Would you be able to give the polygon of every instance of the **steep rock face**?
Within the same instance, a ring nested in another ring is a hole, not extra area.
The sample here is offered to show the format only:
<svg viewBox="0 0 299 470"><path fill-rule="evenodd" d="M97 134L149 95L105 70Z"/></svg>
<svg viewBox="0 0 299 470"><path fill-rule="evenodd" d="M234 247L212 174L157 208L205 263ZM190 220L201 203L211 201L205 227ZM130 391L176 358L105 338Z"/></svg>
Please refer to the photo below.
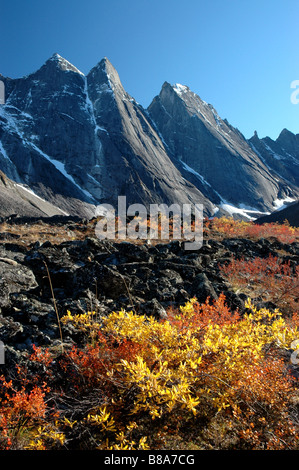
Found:
<svg viewBox="0 0 299 470"><path fill-rule="evenodd" d="M103 199L116 201L118 195L126 195L129 203L142 203L146 205L150 203L203 203L210 214L213 206L195 187L184 179L167 154L162 141L153 127L149 117L143 108L124 90L117 72L107 59L103 59L98 65L91 70L87 77L89 97L93 107L95 131L102 145L102 161L100 167L106 169L99 174L103 193Z"/></svg>
<svg viewBox="0 0 299 470"><path fill-rule="evenodd" d="M147 205L151 203L203 203L208 215L213 211L213 205L197 188L183 178L168 156L158 135L152 127L145 111L125 92L116 71L107 59L103 60L86 76L58 54L54 54L38 71L24 78L15 80L5 79L7 99L5 106L0 107L0 169L15 181L27 184L39 195L69 213L80 215L84 210L89 214L96 204L105 202L116 204L118 195L127 196L127 204L140 203Z"/></svg>
<svg viewBox="0 0 299 470"><path fill-rule="evenodd" d="M55 54L36 72L24 78L15 80L6 80L6 92L7 98L5 106L0 106L0 135L2 159L0 168L13 180L26 184L38 195L68 212L74 211L80 214L85 211L90 212L90 205L95 202L85 188L80 186L80 181L76 181L74 177L82 163L82 151L88 152L90 163L84 162L87 169L93 164L94 137L89 129L88 122L88 114L84 106L85 77L70 64Z"/></svg>
<svg viewBox="0 0 299 470"><path fill-rule="evenodd" d="M276 141L275 141L268 137L260 139L256 131L252 138L249 141L252 147L268 167L271 170L278 174L283 178L291 185L298 186L299 178L299 134L296 135L289 131L284 129L280 134Z"/></svg>
<svg viewBox="0 0 299 470"><path fill-rule="evenodd" d="M160 93L149 106L148 111L176 160L178 168L194 175L192 182L202 189L206 188L213 202L220 204L227 202L237 205L241 204L262 210L273 210L273 202L279 193L281 197L289 195L289 191L282 177L274 173L254 151L249 143L239 131L231 126L226 120L222 120L213 107L202 100L186 86L178 85L173 86L165 82ZM297 188L293 187L294 194L297 194Z"/></svg>
<svg viewBox="0 0 299 470"><path fill-rule="evenodd" d="M25 216L29 214L34 217L51 217L55 215L66 215L66 213L49 202L37 196L27 187L8 179L4 173L0 171L0 197L1 217L7 217L16 214L20 216Z"/></svg>
<svg viewBox="0 0 299 470"><path fill-rule="evenodd" d="M75 215L80 218L90 218L94 217L94 206L72 197L65 197L55 193L53 198L49 188L43 188L48 197L44 198L37 195L28 185L16 182L11 180L0 170L0 217L18 216L19 217L46 217ZM50 200L55 200L58 205L53 204Z"/></svg>
<svg viewBox="0 0 299 470"><path fill-rule="evenodd" d="M152 203L167 204L202 203L207 216L242 210L244 206L263 212L275 209L277 200L298 199L298 137L284 130L275 143L254 138L249 141L226 121L220 118L214 108L203 101L185 86L164 84L160 94L145 111L124 89L117 72L105 57L86 76L73 65L58 54L54 54L38 71L19 79L0 78L5 83L6 101L0 108L0 169L18 189L23 185L52 206L41 208L41 213L64 213L92 218L99 203L109 203L117 206L117 196L127 196L127 204L141 203L148 207ZM25 204L17 197L11 204L11 210L22 215L36 215L37 206ZM10 205L4 197L7 210Z"/></svg>

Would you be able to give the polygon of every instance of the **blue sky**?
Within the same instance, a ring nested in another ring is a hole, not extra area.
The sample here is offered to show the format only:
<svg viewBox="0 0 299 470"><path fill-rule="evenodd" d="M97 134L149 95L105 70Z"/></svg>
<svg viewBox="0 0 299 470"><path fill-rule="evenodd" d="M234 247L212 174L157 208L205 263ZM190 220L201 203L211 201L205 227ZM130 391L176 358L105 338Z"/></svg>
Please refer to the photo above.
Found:
<svg viewBox="0 0 299 470"><path fill-rule="evenodd" d="M299 0L73 0L0 0L0 26L1 36L0 73L11 78L17 78L35 71L56 51L86 73L106 55L118 71L125 89L145 108L159 92L164 81L186 85L203 99L213 105L222 118L226 118L248 138L257 130L260 137L269 136L275 140L284 127L299 134L299 106L291 103L291 82L299 79Z"/></svg>

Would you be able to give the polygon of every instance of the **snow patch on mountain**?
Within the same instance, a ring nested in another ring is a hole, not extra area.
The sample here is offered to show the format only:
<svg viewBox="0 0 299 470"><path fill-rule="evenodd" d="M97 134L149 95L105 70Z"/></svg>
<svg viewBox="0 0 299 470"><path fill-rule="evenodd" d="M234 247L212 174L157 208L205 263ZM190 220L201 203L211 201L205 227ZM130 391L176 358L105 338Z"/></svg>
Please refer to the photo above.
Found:
<svg viewBox="0 0 299 470"><path fill-rule="evenodd" d="M60 68L65 71L69 71L78 73L83 76L85 76L85 74L81 72L81 71L68 61L58 54L56 53L49 59L59 64Z"/></svg>
<svg viewBox="0 0 299 470"><path fill-rule="evenodd" d="M287 207L289 203L295 202L296 199L289 197L285 197L287 198L277 199L273 202L273 205L275 209L275 211L279 211Z"/></svg>
<svg viewBox="0 0 299 470"><path fill-rule="evenodd" d="M186 162L181 161L181 163L184 168L184 169L193 174L200 179L201 182L206 185L210 187L211 187L210 183L207 182L202 175L201 175L185 163Z"/></svg>
<svg viewBox="0 0 299 470"><path fill-rule="evenodd" d="M0 117L2 117L5 123L5 127L8 132L16 133L21 140L24 146L29 146L45 158L56 167L57 170L61 173L69 180L86 196L92 201L94 201L94 197L86 190L82 188L66 170L65 165L61 162L52 158L40 149L32 140L36 140L37 136L32 136L36 139L29 140L29 136L25 136L23 132L19 128L16 118L12 115L10 113L6 112L6 108L4 106L0 108ZM1 142L0 150L4 157L5 158L10 160L7 153L3 147L3 145Z"/></svg>
<svg viewBox="0 0 299 470"><path fill-rule="evenodd" d="M215 209L214 216L218 213L220 207L221 208L232 216L238 214L241 216L250 220L255 220L258 216L271 214L268 212L262 212L259 210L243 204L240 204L240 208L226 201L217 191L215 191L221 200L221 202L218 209ZM180 161L184 169L198 177L202 183L210 187L212 186L207 182L204 177L197 172L192 168L185 163L186 162Z"/></svg>
<svg viewBox="0 0 299 470"><path fill-rule="evenodd" d="M236 213L237 214L252 221L256 219L258 217L262 215L267 215L271 213L269 212L262 212L256 209L250 207L240 203L240 207L237 207L233 205L226 201L223 201L220 205L221 208L227 212L233 217Z"/></svg>
<svg viewBox="0 0 299 470"><path fill-rule="evenodd" d="M33 148L41 155L45 158L56 167L56 169L75 185L78 189L90 199L94 202L94 197L86 190L82 188L66 170L65 168L65 164L64 163L54 159L45 153L34 144L30 143Z"/></svg>
<svg viewBox="0 0 299 470"><path fill-rule="evenodd" d="M173 87L174 91L180 96L184 93L188 92L189 90L190 89L186 86L182 85L178 83L176 83Z"/></svg>
<svg viewBox="0 0 299 470"><path fill-rule="evenodd" d="M10 161L11 162L10 158L8 156L6 151L3 146L2 142L0 140L0 152L4 157L6 159Z"/></svg>

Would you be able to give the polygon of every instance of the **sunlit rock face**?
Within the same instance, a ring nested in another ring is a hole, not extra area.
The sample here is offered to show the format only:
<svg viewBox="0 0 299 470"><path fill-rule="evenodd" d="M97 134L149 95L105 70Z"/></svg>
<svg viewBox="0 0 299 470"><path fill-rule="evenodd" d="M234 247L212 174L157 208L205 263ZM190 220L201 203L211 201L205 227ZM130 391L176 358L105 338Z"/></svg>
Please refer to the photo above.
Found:
<svg viewBox="0 0 299 470"><path fill-rule="evenodd" d="M10 192L2 191L2 206L9 211L28 215L60 213L92 217L99 203L117 204L118 196L126 196L128 204L141 203L147 207L151 204L203 204L205 216L228 214L252 217L275 209L278 201L298 199L298 136L284 130L275 142L260 138L256 135L249 141L226 121L221 119L213 107L202 100L185 86L164 84L160 93L146 110L125 91L117 72L107 58L103 59L86 75L58 54L54 54L38 71L19 79L0 77L5 86L5 104L0 105L0 170L9 181ZM14 188L18 188L13 198Z"/></svg>

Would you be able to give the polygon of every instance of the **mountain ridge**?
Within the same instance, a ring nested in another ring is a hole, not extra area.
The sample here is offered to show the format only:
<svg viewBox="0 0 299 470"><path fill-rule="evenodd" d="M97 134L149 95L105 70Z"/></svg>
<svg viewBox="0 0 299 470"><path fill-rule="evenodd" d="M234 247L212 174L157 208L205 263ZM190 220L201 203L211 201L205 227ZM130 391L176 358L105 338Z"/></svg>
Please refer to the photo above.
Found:
<svg viewBox="0 0 299 470"><path fill-rule="evenodd" d="M106 56L85 75L56 52L35 72L18 79L4 78L7 96L6 103L0 107L0 170L11 180L26 185L37 195L67 213L74 213L80 205L80 213L89 213L100 203L116 204L118 195L126 195L128 204L141 203L147 206L153 203L203 204L207 216L224 213L246 216L270 212L275 209L275 200L299 199L299 137L284 129L276 142L258 138L257 134L247 141L240 131L219 116L215 108L206 102L184 85L164 83L159 94L146 109L125 91L117 71ZM280 160L274 156L279 147Z"/></svg>

